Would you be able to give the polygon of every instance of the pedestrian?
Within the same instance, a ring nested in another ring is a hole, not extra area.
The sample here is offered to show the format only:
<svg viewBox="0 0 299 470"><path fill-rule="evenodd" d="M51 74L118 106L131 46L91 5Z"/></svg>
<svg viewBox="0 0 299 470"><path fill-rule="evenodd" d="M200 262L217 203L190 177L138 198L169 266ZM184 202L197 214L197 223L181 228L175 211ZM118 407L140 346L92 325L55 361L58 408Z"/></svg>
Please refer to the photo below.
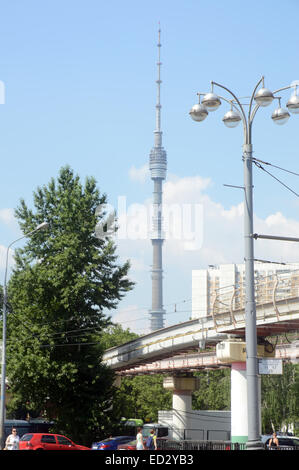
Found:
<svg viewBox="0 0 299 470"><path fill-rule="evenodd" d="M17 432L16 428L12 428L12 433L7 437L5 445L5 449L8 450L19 450L19 441L20 439L18 435L17 436Z"/></svg>
<svg viewBox="0 0 299 470"><path fill-rule="evenodd" d="M137 431L136 440L136 450L144 450L144 445L143 441L142 428L138 427Z"/></svg>
<svg viewBox="0 0 299 470"><path fill-rule="evenodd" d="M148 450L157 450L157 445L156 441L157 435L156 437L155 431L153 428L150 432L150 434L147 439L146 444L146 446Z"/></svg>
<svg viewBox="0 0 299 470"><path fill-rule="evenodd" d="M279 447L279 442L277 438L277 434L274 432L271 439L270 438L269 445L269 449L278 449Z"/></svg>

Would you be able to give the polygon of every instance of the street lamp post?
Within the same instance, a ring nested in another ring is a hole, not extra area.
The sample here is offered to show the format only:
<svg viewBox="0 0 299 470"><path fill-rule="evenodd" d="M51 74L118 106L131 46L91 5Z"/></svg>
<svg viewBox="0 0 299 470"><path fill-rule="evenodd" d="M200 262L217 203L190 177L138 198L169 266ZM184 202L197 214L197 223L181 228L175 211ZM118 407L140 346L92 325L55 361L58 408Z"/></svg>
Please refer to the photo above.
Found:
<svg viewBox="0 0 299 470"><path fill-rule="evenodd" d="M24 238L29 236L38 231L47 229L49 225L46 221L37 226L34 230L13 241L7 248L6 255L5 274L4 278L3 295L3 306L2 319L3 323L2 334L2 350L1 373L1 384L0 407L0 449L3 449L4 445L5 435L5 402L6 388L5 384L6 380L6 334L7 326L6 328L7 312L7 278L8 260L9 250L12 245L18 241Z"/></svg>
<svg viewBox="0 0 299 470"><path fill-rule="evenodd" d="M264 77L262 77L255 87L250 99L248 114L245 113L244 106L233 92L224 86L213 81L211 93L198 93L199 103L193 106L189 114L193 120L200 122L205 119L210 111L215 111L221 104L221 100L228 102L231 108L222 119L226 127L236 127L242 120L244 133L243 150L244 176L244 244L245 274L245 317L247 387L248 429L248 436L247 449L261 449L258 387L257 335L256 324L256 313L254 280L253 213L252 154L253 150L252 143L252 124L257 111L261 107L268 106L274 99L278 99L280 105L271 115L273 122L280 124L286 123L290 116L288 110L296 114L299 113L299 97L297 93L297 84L284 87L272 92L264 87ZM280 103L281 97L274 96L279 92L294 87L294 92L287 104L287 109L282 108ZM213 90L214 86L220 87L230 94L231 99L216 95Z"/></svg>

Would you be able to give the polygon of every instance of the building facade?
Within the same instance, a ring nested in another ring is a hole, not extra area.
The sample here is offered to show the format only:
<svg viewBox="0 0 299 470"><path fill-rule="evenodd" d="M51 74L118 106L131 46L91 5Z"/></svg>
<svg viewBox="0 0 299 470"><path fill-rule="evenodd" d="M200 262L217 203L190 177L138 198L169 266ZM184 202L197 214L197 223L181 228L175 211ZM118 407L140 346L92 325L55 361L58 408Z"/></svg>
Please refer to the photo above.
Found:
<svg viewBox="0 0 299 470"><path fill-rule="evenodd" d="M232 307L235 310L244 308L245 292L245 264L222 264L224 265L211 266L207 269L192 270L192 319L205 317L218 312L224 311ZM289 264L276 264L257 262L255 264L255 281L256 303L263 303L272 302L275 289L275 294L278 298L280 294L288 297L292 295L292 289L294 298L298 293L299 263Z"/></svg>

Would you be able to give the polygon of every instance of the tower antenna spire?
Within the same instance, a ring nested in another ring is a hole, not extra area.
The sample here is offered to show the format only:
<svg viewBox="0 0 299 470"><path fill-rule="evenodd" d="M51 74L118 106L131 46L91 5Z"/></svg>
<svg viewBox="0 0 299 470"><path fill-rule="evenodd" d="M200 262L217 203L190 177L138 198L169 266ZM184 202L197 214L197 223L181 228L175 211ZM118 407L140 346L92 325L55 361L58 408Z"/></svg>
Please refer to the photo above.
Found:
<svg viewBox="0 0 299 470"><path fill-rule="evenodd" d="M156 81L157 85L156 118L156 128L154 132L154 146L150 153L149 166L151 174L151 178L154 182L153 203L153 223L151 239L153 248L152 281L152 308L149 312L151 316L151 332L164 327L164 316L165 312L163 308L163 278L162 255L163 236L162 231L162 181L166 178L167 164L166 152L162 146L161 115L161 103L160 99L161 87L161 32L160 23L159 21L158 38L158 58L157 67L158 77Z"/></svg>

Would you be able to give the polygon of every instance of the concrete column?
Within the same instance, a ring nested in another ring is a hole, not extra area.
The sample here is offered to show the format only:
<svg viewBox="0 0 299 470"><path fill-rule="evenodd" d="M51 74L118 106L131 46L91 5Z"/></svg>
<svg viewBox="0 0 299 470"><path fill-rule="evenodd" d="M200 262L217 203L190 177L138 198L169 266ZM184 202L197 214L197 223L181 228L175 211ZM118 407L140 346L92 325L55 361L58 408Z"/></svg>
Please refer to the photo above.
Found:
<svg viewBox="0 0 299 470"><path fill-rule="evenodd" d="M231 441L233 442L246 443L248 439L248 423L247 400L247 387L246 366L246 362L238 362L232 363L231 370Z"/></svg>
<svg viewBox="0 0 299 470"><path fill-rule="evenodd" d="M198 388L198 379L194 377L168 377L164 378L163 385L166 389L172 390L173 394L173 400L172 404L173 410L172 416L173 432L172 439L181 440L188 439L188 432L191 428L190 422L192 418L192 392Z"/></svg>
<svg viewBox="0 0 299 470"><path fill-rule="evenodd" d="M188 434L190 434L190 427L189 421L191 420L192 404L192 392L185 390L174 390L173 393L173 439L180 440L184 440L188 439Z"/></svg>
<svg viewBox="0 0 299 470"><path fill-rule="evenodd" d="M234 362L231 367L231 441L233 442L246 443L248 439L248 420L247 397L247 387L246 362ZM258 403L261 403L260 396L261 398L261 381L259 376L258 381ZM261 409L259 405L259 431L261 435Z"/></svg>

